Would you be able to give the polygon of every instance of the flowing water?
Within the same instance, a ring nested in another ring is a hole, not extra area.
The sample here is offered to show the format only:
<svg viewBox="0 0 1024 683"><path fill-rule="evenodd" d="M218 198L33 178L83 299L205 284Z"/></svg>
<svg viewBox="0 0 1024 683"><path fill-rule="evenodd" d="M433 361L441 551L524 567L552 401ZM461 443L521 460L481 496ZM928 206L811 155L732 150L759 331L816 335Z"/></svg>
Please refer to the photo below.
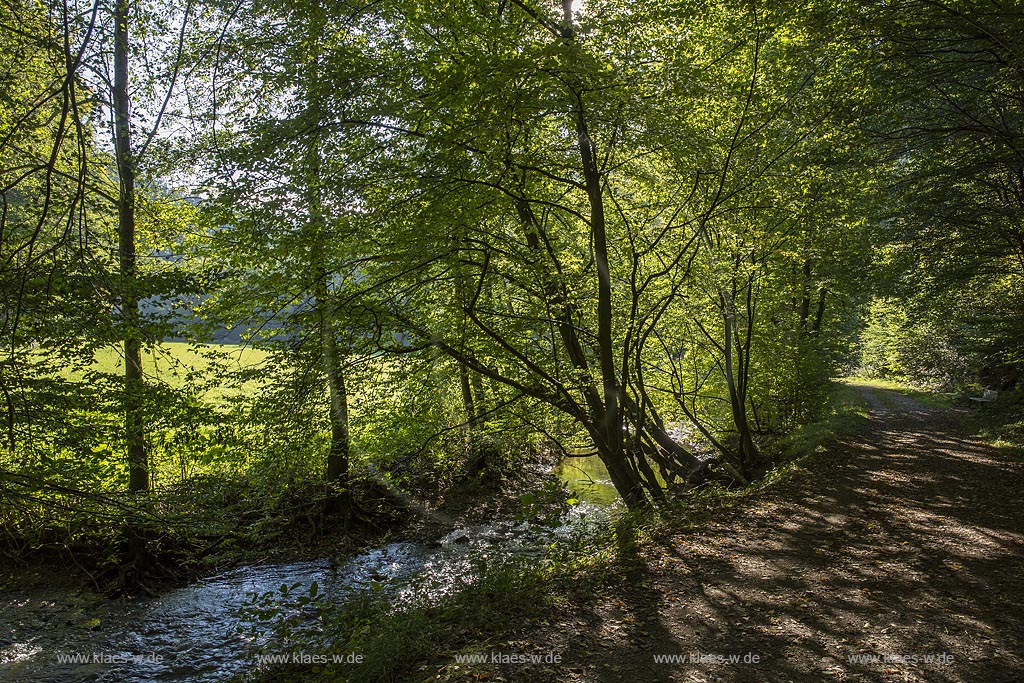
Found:
<svg viewBox="0 0 1024 683"><path fill-rule="evenodd" d="M608 518L611 503L617 499L603 468L574 457L556 470L581 500L555 529L514 521L457 529L431 543L401 542L378 547L338 562L329 558L304 562L244 566L167 592L157 597L131 600L107 600L84 589L55 588L0 594L0 683L31 681L41 683L186 681L198 683L221 681L256 666L256 656L270 635L243 623L240 611L252 594L263 594L294 586L293 593L306 594L315 582L319 591L335 600L358 591L384 588L392 591L400 603L402 591L415 590L440 600L472 582L487 560L502 556L543 554L543 546L560 537L568 537Z"/></svg>

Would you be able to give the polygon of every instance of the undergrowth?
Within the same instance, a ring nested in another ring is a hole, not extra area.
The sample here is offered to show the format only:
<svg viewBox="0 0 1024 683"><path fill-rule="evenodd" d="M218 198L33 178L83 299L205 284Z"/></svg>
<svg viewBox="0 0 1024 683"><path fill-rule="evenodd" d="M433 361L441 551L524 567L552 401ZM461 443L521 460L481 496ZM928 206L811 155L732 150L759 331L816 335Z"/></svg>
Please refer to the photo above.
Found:
<svg viewBox="0 0 1024 683"><path fill-rule="evenodd" d="M241 679L250 682L290 681L313 683L332 681L356 681L365 682L445 680L464 664L457 663L456 656L491 651L495 643L526 642L538 626L558 620L565 612L590 602L603 588L623 581L642 564L644 548L665 536L699 528L728 509L739 507L751 496L789 478L808 458L836 440L863 430L868 413L865 399L853 385L837 383L829 410L817 422L804 426L770 445L777 464L768 476L746 488L735 491L714 482L673 496L662 509L638 513L623 513L605 525L598 526L573 541L548 545L544 559L508 558L480 568L479 579L441 601L402 598L400 608L386 591L370 591L340 604L324 604L318 607L318 635L293 635L287 625L274 641L279 652L317 652L331 656L361 656L361 663L335 665L279 664L248 673ZM261 608L271 621L294 611L295 605L271 595L264 595Z"/></svg>

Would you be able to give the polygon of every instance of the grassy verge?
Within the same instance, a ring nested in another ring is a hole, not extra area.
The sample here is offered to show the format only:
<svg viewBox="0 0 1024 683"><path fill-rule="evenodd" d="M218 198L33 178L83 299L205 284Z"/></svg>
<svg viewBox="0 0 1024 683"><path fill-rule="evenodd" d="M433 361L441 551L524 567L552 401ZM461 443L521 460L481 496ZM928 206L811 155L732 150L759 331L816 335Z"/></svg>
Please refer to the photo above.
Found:
<svg viewBox="0 0 1024 683"><path fill-rule="evenodd" d="M854 378L848 381L851 386L860 386L895 391L930 407L945 408L956 406L969 408L968 412L962 414L960 419L966 430L997 447L1024 451L1024 394L1019 390L1003 391L993 403L976 404L968 401L965 394L936 393L890 380L870 378ZM877 396L883 402L887 401L887 394L881 393Z"/></svg>
<svg viewBox="0 0 1024 683"><path fill-rule="evenodd" d="M946 393L938 393L915 387L891 380L874 378L854 377L846 381L851 386L857 386L894 391L928 406L938 408L945 408L954 405L957 400L957 395ZM887 399L885 394L878 394L879 399L886 403Z"/></svg>
<svg viewBox="0 0 1024 683"><path fill-rule="evenodd" d="M623 560L623 538L637 539L641 527L634 521L604 530L589 538L551 548L544 559L510 556L482 567L478 580L441 598L404 596L398 603L384 592L364 594L341 604L323 604L318 607L319 634L294 637L285 617L274 630L271 653L292 657L300 653L314 653L329 659L359 657L358 664L304 663L300 661L268 666L237 677L235 683L314 683L341 682L378 683L404 681L488 680L491 665L484 656L514 641L522 645L521 653L537 629L556 622L566 613L591 600L601 587L621 581L630 568ZM308 595L286 604L271 602L265 616L274 619L303 605ZM486 660L473 663L474 656ZM635 558L635 547L628 551Z"/></svg>
<svg viewBox="0 0 1024 683"><path fill-rule="evenodd" d="M835 382L832 389L832 398L826 411L815 421L802 425L770 446L773 455L778 463L788 463L823 449L835 439L856 434L866 426L869 409L867 401L855 384L844 382Z"/></svg>
<svg viewBox="0 0 1024 683"><path fill-rule="evenodd" d="M437 603L424 598L406 598L400 611L396 611L385 593L364 595L341 605L322 604L316 607L324 636L306 635L291 641L291 647L276 648L276 654L294 657L296 653L313 653L339 662L304 663L300 661L275 665L246 674L236 680L265 682L412 681L432 679L458 654L478 651L493 639L507 639L518 629L528 628L567 607L562 598L563 591L554 587L552 574L527 562L513 560L490 567L478 581ZM274 629L274 642L287 642L288 627ZM271 606L268 613L272 619L280 606Z"/></svg>
<svg viewBox="0 0 1024 683"><path fill-rule="evenodd" d="M1024 395L1020 391L1002 392L997 400L991 403L973 407L963 418L965 424L970 431L998 448L1009 449L1024 453Z"/></svg>

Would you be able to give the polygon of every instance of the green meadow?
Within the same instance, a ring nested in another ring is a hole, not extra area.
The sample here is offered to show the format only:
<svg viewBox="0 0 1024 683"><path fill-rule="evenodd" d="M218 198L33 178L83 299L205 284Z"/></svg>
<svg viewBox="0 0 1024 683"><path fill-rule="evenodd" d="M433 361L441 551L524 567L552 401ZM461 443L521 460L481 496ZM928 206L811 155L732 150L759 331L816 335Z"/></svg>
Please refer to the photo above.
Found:
<svg viewBox="0 0 1024 683"><path fill-rule="evenodd" d="M254 374L266 363L270 353L247 345L202 345L183 342L162 342L143 349L143 371L147 382L161 384L173 389L180 389L191 383L201 385L219 376L238 375L247 371ZM96 372L118 374L123 373L124 361L123 350L119 347L112 346L99 349L94 353L92 365L87 369ZM209 401L231 397L260 384L258 379L249 379L241 383L218 383L205 389L202 396ZM65 369L64 376L71 379L85 376L85 370Z"/></svg>

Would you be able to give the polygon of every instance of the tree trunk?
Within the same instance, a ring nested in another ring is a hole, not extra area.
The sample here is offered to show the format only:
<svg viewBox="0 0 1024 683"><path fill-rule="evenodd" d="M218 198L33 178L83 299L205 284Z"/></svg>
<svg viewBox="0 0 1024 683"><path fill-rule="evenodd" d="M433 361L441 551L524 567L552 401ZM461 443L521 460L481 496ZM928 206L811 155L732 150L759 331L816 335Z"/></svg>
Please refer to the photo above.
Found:
<svg viewBox="0 0 1024 683"><path fill-rule="evenodd" d="M650 501L645 493L644 488L638 473L630 466L622 451L610 452L598 446L598 453L608 472L613 485L627 507L631 510L642 509L650 505Z"/></svg>
<svg viewBox="0 0 1024 683"><path fill-rule="evenodd" d="M597 343L602 392L600 410L592 410L592 417L600 442L596 446L617 491L630 509L645 507L650 504L639 473L629 462L625 448L625 436L623 430L622 398L615 360L611 275L607 239L607 228L603 192L603 178L597 163L598 152L590 134L582 91L569 88L573 100L571 112L576 133L580 164L590 211L589 224L597 273ZM567 40L575 40L571 2L563 0L564 33Z"/></svg>
<svg viewBox="0 0 1024 683"><path fill-rule="evenodd" d="M312 133L306 141L304 190L309 214L306 228L310 246L308 266L314 278L314 305L320 316L320 352L322 368L328 386L331 439L326 459L326 481L340 492L340 496L332 499L330 509L349 514L348 488L350 467L350 442L347 392L344 371L344 358L337 339L335 301L331 288L332 271L325 259L327 246L321 189L322 163L319 131L324 117L318 85L320 78L320 47L318 42L325 23L321 7L318 3L311 6L307 29L313 39L307 57L304 88L304 94L308 108L306 113Z"/></svg>
<svg viewBox="0 0 1024 683"><path fill-rule="evenodd" d="M587 407L585 425L599 455L608 470L616 490L630 509L644 507L649 503L638 475L628 464L623 447L623 436L617 402L617 391L611 394L614 401L610 415L599 391L593 381L587 381L582 388ZM590 380L592 376L574 321L575 309L563 283L558 276L558 265L556 261L554 274L541 267L542 286L552 316L556 321L562 345L572 367L580 373L580 377ZM522 200L517 204L528 246L540 260L550 256L542 246L543 228L526 201ZM605 382L605 397L609 396L607 382ZM605 270L607 274L607 258L605 254ZM606 341L610 342L610 326ZM610 310L606 321L610 324ZM610 297L610 288L605 294Z"/></svg>
<svg viewBox="0 0 1024 683"><path fill-rule="evenodd" d="M125 429L129 470L129 490L134 491L146 491L150 485L144 438L145 422L143 410L144 386L141 355L139 302L137 292L137 275L135 237L135 164L130 135L130 104L128 91L129 7L127 0L116 0L114 14L115 29L114 52L114 85L112 101L115 122L114 139L119 180L118 213L119 262L121 282L121 310L124 339L125 373Z"/></svg>
<svg viewBox="0 0 1024 683"><path fill-rule="evenodd" d="M811 263L809 259L805 259L802 270L803 274L801 289L801 299L799 309L798 329L802 331L806 331L811 302L810 293Z"/></svg>
<svg viewBox="0 0 1024 683"><path fill-rule="evenodd" d="M820 333L826 306L826 297L828 291L826 287L820 287L818 294L818 299L811 329L812 333L816 335Z"/></svg>
<svg viewBox="0 0 1024 683"><path fill-rule="evenodd" d="M326 460L326 481L342 492L341 501L347 500L350 458L349 414L344 368L345 355L339 346L337 338L334 302L334 298L329 285L331 274L322 264L323 244L323 221L319 188L319 161L317 152L311 149L311 154L316 160L311 171L310 187L306 187L310 206L310 229L312 233L314 252L311 265L316 273L315 304L320 316L320 327L319 332L322 369L328 386L331 439ZM347 509L347 503L341 506Z"/></svg>
<svg viewBox="0 0 1024 683"><path fill-rule="evenodd" d="M737 431L737 452L740 473L745 477L748 475L747 466L758 458L758 450L754 442L746 410L746 393L743 378L743 347L734 348L734 337L736 326L734 299L722 288L722 297L724 332L724 362L725 376L734 425ZM739 354L739 382L736 377L737 368L734 363L734 353Z"/></svg>
<svg viewBox="0 0 1024 683"><path fill-rule="evenodd" d="M475 412L475 420L478 424L477 427L482 428L486 420L485 416L488 412L489 408L489 403L485 391L484 383L480 374L469 370L469 377Z"/></svg>
<svg viewBox="0 0 1024 683"><path fill-rule="evenodd" d="M326 478L328 482L343 490L348 486L350 445L347 391L337 341L334 334L334 318L329 301L321 304L323 326L321 339L323 365L329 389L330 409L331 440L327 458Z"/></svg>
<svg viewBox="0 0 1024 683"><path fill-rule="evenodd" d="M459 362L458 365L459 371L460 387L464 409L466 414L467 433L472 441L477 421L477 412L470 377L470 370L465 363Z"/></svg>
<svg viewBox="0 0 1024 683"><path fill-rule="evenodd" d="M466 449L467 459L463 474L468 477L476 476L488 467L488 450L482 438L479 402L474 394L473 382L471 378L472 370L464 363L458 360L460 385L464 409L466 413Z"/></svg>

